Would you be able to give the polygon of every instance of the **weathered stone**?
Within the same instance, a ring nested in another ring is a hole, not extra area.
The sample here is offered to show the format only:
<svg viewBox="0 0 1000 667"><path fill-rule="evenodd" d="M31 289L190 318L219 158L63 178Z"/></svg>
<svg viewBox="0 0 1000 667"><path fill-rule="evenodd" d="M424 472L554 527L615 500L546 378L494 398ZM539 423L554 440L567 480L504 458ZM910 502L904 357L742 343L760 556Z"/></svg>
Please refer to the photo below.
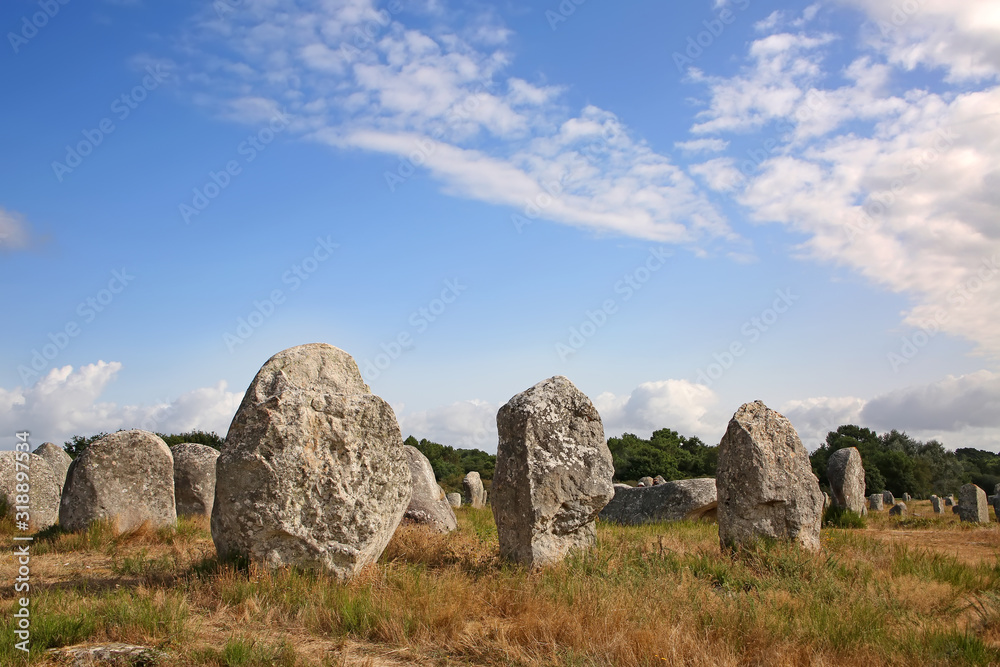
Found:
<svg viewBox="0 0 1000 667"><path fill-rule="evenodd" d="M557 376L544 381L513 397L497 413L499 441L493 484L492 505L502 557L533 567L540 567L560 561L571 551L590 547L595 541L595 519L614 494L612 479L614 472L611 453L607 446L600 417L590 400L565 377Z"/></svg>
<svg viewBox="0 0 1000 667"><path fill-rule="evenodd" d="M976 485L971 483L961 486L959 494L958 513L961 521L965 522L980 523L988 523L989 519L988 508L985 491Z"/></svg>
<svg viewBox="0 0 1000 667"><path fill-rule="evenodd" d="M992 505L994 509L994 515L998 522L1000 522L1000 495L996 496Z"/></svg>
<svg viewBox="0 0 1000 667"><path fill-rule="evenodd" d="M952 508L952 513L957 515L961 512L959 505L956 504L951 506Z"/></svg>
<svg viewBox="0 0 1000 667"><path fill-rule="evenodd" d="M116 522L117 529L123 532L132 530L147 522L154 528L175 524L176 520L173 471L173 458L169 447L155 434L141 430L130 430L113 433L91 444L71 463L63 490L59 513L59 522L68 531L84 530L94 520L108 520Z"/></svg>
<svg viewBox="0 0 1000 667"><path fill-rule="evenodd" d="M825 492L823 494L823 506L822 508L824 512L831 504L831 499L829 495Z"/></svg>
<svg viewBox="0 0 1000 667"><path fill-rule="evenodd" d="M666 483L666 480L661 475L657 475L653 480L653 486L658 485Z"/></svg>
<svg viewBox="0 0 1000 667"><path fill-rule="evenodd" d="M485 507L486 499L485 489L481 479L480 473L476 471L471 471L463 478L463 502L475 508L481 508Z"/></svg>
<svg viewBox="0 0 1000 667"><path fill-rule="evenodd" d="M884 500L882 494L874 493L869 496L868 502L869 504L869 509L872 511L882 511L884 508Z"/></svg>
<svg viewBox="0 0 1000 667"><path fill-rule="evenodd" d="M717 474L719 534L722 548L734 547L763 538L792 541L809 550L818 550L823 498L817 479L812 472L808 454L791 423L782 415L770 409L760 401L742 405L733 416L719 446Z"/></svg>
<svg viewBox="0 0 1000 667"><path fill-rule="evenodd" d="M285 350L268 359L252 381L233 420L216 467L217 483L211 526L213 539L221 560L240 556L272 568L289 565L328 572L345 581L381 555L401 520L411 495L411 475L395 414L387 402L369 392L351 355L328 344L308 344Z"/></svg>
<svg viewBox="0 0 1000 667"><path fill-rule="evenodd" d="M448 502L451 507L456 508L461 507L462 503L462 498L461 494L457 493L448 493L446 496Z"/></svg>
<svg viewBox="0 0 1000 667"><path fill-rule="evenodd" d="M0 453L0 494L6 501L9 515L16 515L15 507L24 503L18 502L17 496L24 495L24 486L18 489L19 485L27 485L28 497L28 519L29 527L35 530L42 530L56 523L59 518L60 499L62 487L46 459L36 454L25 452L4 451ZM24 481L18 481L18 471L26 474L21 476Z"/></svg>
<svg viewBox="0 0 1000 667"><path fill-rule="evenodd" d="M156 665L169 660L170 655L162 651L143 646L120 643L111 643L107 644L85 644L48 649L46 653L55 657L62 664L67 664L71 667L94 667L98 665L126 665L139 667Z"/></svg>
<svg viewBox="0 0 1000 667"><path fill-rule="evenodd" d="M883 500L885 505L890 507L894 505L896 501L893 494L889 490L884 490L882 496L883 494Z"/></svg>
<svg viewBox="0 0 1000 667"><path fill-rule="evenodd" d="M830 483L832 502L838 506L861 515L868 513L865 506L865 473L859 451L854 447L840 449L831 454L828 460L827 475Z"/></svg>
<svg viewBox="0 0 1000 667"><path fill-rule="evenodd" d="M404 514L404 520L428 526L441 533L447 533L457 529L457 520L444 492L437 483L431 463L423 453L411 446L403 445L407 457L411 476L411 498Z"/></svg>
<svg viewBox="0 0 1000 667"><path fill-rule="evenodd" d="M954 506L955 504L954 495L950 495L945 497L944 502L945 506Z"/></svg>
<svg viewBox="0 0 1000 667"><path fill-rule="evenodd" d="M715 480L710 478L669 481L651 488L629 487L625 485L615 485L614 496L599 514L601 520L628 525L634 525L661 521L694 520L704 518L716 519L717 495Z"/></svg>
<svg viewBox="0 0 1000 667"><path fill-rule="evenodd" d="M654 485L654 481L652 477L646 476L639 479L637 485L645 487L650 487Z"/></svg>
<svg viewBox="0 0 1000 667"><path fill-rule="evenodd" d="M61 494L68 470L73 460L63 448L50 442L46 442L35 449L33 453L45 459L54 475Z"/></svg>
<svg viewBox="0 0 1000 667"><path fill-rule="evenodd" d="M910 502L912 499L911 495L908 493L904 493L902 499L905 502Z"/></svg>
<svg viewBox="0 0 1000 667"><path fill-rule="evenodd" d="M905 517L909 513L905 502L900 502L895 504L889 511L889 515L901 516Z"/></svg>
<svg viewBox="0 0 1000 667"><path fill-rule="evenodd" d="M220 452L209 446L196 443L181 443L171 448L174 464L174 483L176 508L178 516L189 516L196 515L211 516L214 502L216 482L216 462Z"/></svg>
<svg viewBox="0 0 1000 667"><path fill-rule="evenodd" d="M930 499L932 505L932 509L934 513L940 514L944 514L944 504L941 498L933 494Z"/></svg>

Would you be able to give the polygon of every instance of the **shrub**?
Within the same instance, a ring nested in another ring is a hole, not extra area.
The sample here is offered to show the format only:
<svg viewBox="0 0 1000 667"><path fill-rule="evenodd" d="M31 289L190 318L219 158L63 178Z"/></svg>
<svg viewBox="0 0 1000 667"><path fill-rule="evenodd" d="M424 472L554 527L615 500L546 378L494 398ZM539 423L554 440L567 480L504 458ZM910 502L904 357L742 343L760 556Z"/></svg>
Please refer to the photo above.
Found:
<svg viewBox="0 0 1000 667"><path fill-rule="evenodd" d="M823 525L836 528L865 528L867 524L865 519L860 515L848 509L836 505L832 505L824 512Z"/></svg>

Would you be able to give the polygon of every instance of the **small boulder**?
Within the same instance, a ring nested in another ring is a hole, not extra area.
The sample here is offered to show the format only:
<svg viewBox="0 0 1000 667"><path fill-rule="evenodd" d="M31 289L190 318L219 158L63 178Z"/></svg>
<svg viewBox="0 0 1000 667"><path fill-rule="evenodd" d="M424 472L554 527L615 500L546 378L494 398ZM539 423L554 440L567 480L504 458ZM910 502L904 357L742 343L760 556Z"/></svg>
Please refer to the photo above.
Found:
<svg viewBox="0 0 1000 667"><path fill-rule="evenodd" d="M59 522L68 531L84 530L94 520L110 520L117 522L117 529L123 532L133 530L148 521L153 528L172 525L176 522L173 469L173 457L168 446L155 434L141 430L130 430L113 433L93 443L78 456L69 468L60 504Z"/></svg>
<svg viewBox="0 0 1000 667"><path fill-rule="evenodd" d="M654 481L652 477L646 476L638 479L638 485L645 487L651 487L654 485Z"/></svg>
<svg viewBox="0 0 1000 667"><path fill-rule="evenodd" d="M380 557L402 519L411 496L411 474L395 414L387 402L371 393L351 355L330 345L317 343L292 347L271 357L254 377L233 420L216 466L217 482L211 525L212 537L221 560L239 557L273 568L291 566L327 572L344 581Z"/></svg>
<svg viewBox="0 0 1000 667"><path fill-rule="evenodd" d="M171 448L174 464L174 483L176 508L178 516L189 516L198 515L211 517L215 497L216 477L216 462L219 456L219 451L206 445L195 443L181 443Z"/></svg>
<svg viewBox="0 0 1000 667"><path fill-rule="evenodd" d="M427 457L417 449L408 445L404 445L410 470L412 491L409 504L404 514L404 520L415 523L428 526L441 533L447 533L457 529L457 519L441 487L437 484L433 469Z"/></svg>
<svg viewBox="0 0 1000 667"><path fill-rule="evenodd" d="M884 508L884 499L882 494L876 493L870 494L868 501L870 511L882 511Z"/></svg>
<svg viewBox="0 0 1000 667"><path fill-rule="evenodd" d="M46 459L39 455L24 452L2 451L0 455L0 493L6 501L8 513L16 517L16 506L23 506L23 502L24 487L18 485L27 485L28 525L35 530L40 530L50 527L58 521L62 487ZM19 472L24 473L25 481L18 481L17 476Z"/></svg>
<svg viewBox="0 0 1000 667"><path fill-rule="evenodd" d="M952 505L952 513L957 515L961 512L959 505L955 504L957 505Z"/></svg>
<svg viewBox="0 0 1000 667"><path fill-rule="evenodd" d="M657 475L653 480L653 484L654 486L659 485L666 483L666 480L661 475Z"/></svg>
<svg viewBox="0 0 1000 667"><path fill-rule="evenodd" d="M451 507L457 508L462 506L462 498L461 494L457 493L448 493L446 496L448 502Z"/></svg>
<svg viewBox="0 0 1000 667"><path fill-rule="evenodd" d="M559 562L571 551L589 548L594 543L596 535L594 520L614 494L612 479L614 472L611 453L607 446L600 416L589 399L565 377L557 376L541 382L510 399L497 413L499 439L493 485L492 507L497 528L501 554L504 558L535 568Z"/></svg>
<svg viewBox="0 0 1000 667"><path fill-rule="evenodd" d="M828 460L827 473L830 484L833 503L840 507L847 509L860 515L866 514L865 499L865 472L859 451L854 447L840 449L831 454Z"/></svg>
<svg viewBox="0 0 1000 667"><path fill-rule="evenodd" d="M468 505L474 508L481 508L485 507L486 499L486 492L479 472L475 471L470 471L463 480L463 502Z"/></svg>
<svg viewBox="0 0 1000 667"><path fill-rule="evenodd" d="M899 502L894 505L889 511L890 515L906 517L908 512L905 502Z"/></svg>
<svg viewBox="0 0 1000 667"><path fill-rule="evenodd" d="M722 548L733 548L756 540L760 537L791 541L810 551L818 551L823 499L817 478L812 472L809 456L793 426L783 415L769 408L760 401L742 405L733 416L719 446L717 474L719 535Z"/></svg>
<svg viewBox="0 0 1000 667"><path fill-rule="evenodd" d="M614 496L599 514L601 520L627 525L635 525L663 521L694 520L704 518L716 518L717 494L715 480L710 478L669 481L649 488L630 487L626 485L615 485Z"/></svg>
<svg viewBox="0 0 1000 667"><path fill-rule="evenodd" d="M971 483L961 486L959 494L958 513L961 521L975 523L989 523L989 518L987 501L985 491L976 485Z"/></svg>
<svg viewBox="0 0 1000 667"><path fill-rule="evenodd" d="M68 470L73 460L64 449L50 442L46 442L39 446L33 453L45 459L54 475L61 494Z"/></svg>

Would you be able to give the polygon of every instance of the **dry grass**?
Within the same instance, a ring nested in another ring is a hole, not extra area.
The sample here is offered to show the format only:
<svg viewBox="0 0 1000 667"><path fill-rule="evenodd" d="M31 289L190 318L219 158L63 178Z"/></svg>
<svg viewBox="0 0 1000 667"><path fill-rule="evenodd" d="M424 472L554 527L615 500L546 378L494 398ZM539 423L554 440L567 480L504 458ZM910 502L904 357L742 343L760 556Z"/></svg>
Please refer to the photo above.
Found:
<svg viewBox="0 0 1000 667"><path fill-rule="evenodd" d="M380 561L349 584L294 570L272 572L217 563L206 523L184 519L175 530L139 530L123 536L102 525L80 534L44 533L33 547L32 663L46 664L45 647L95 641L125 641L165 649L177 665L662 665L813 665L1000 664L1000 528L962 526L953 515L935 516L915 501L909 520L872 515L867 530L823 530L823 553L810 556L788 546L763 544L739 556L721 555L715 524L686 522L633 527L599 524L597 548L535 574L499 560L495 528L488 510L459 509L459 530L443 537L409 525L401 527ZM14 593L6 586L0 596L0 633L9 638ZM0 649L0 664L17 664L8 641ZM10 582L14 572L8 559L0 568L0 577Z"/></svg>

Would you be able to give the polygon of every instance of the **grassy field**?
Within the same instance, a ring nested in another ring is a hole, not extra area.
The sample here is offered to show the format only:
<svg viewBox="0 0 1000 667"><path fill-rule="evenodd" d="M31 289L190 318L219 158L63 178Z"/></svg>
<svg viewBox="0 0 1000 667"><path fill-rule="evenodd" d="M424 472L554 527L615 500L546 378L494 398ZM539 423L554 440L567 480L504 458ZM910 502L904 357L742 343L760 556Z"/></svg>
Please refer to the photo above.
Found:
<svg viewBox="0 0 1000 667"><path fill-rule="evenodd" d="M403 525L380 561L348 585L298 571L269 572L218 564L206 521L182 520L175 529L117 535L101 524L84 533L43 532L32 548L32 664L59 664L45 649L82 643L117 641L161 648L165 665L681 665L1000 665L1000 525L963 526L953 514L933 516L929 502L915 501L904 521L880 513L863 530L823 529L821 555L809 555L781 545L763 545L738 557L720 554L716 524L679 522L628 528L599 523L597 548L553 568L535 574L499 561L495 527L489 510L458 509L459 531L443 537ZM4 582L0 602L0 664L21 664L24 656L13 648L14 591ZM14 564L9 557L0 566L0 580L14 582ZM8 545L13 531L9 522L0 525Z"/></svg>

